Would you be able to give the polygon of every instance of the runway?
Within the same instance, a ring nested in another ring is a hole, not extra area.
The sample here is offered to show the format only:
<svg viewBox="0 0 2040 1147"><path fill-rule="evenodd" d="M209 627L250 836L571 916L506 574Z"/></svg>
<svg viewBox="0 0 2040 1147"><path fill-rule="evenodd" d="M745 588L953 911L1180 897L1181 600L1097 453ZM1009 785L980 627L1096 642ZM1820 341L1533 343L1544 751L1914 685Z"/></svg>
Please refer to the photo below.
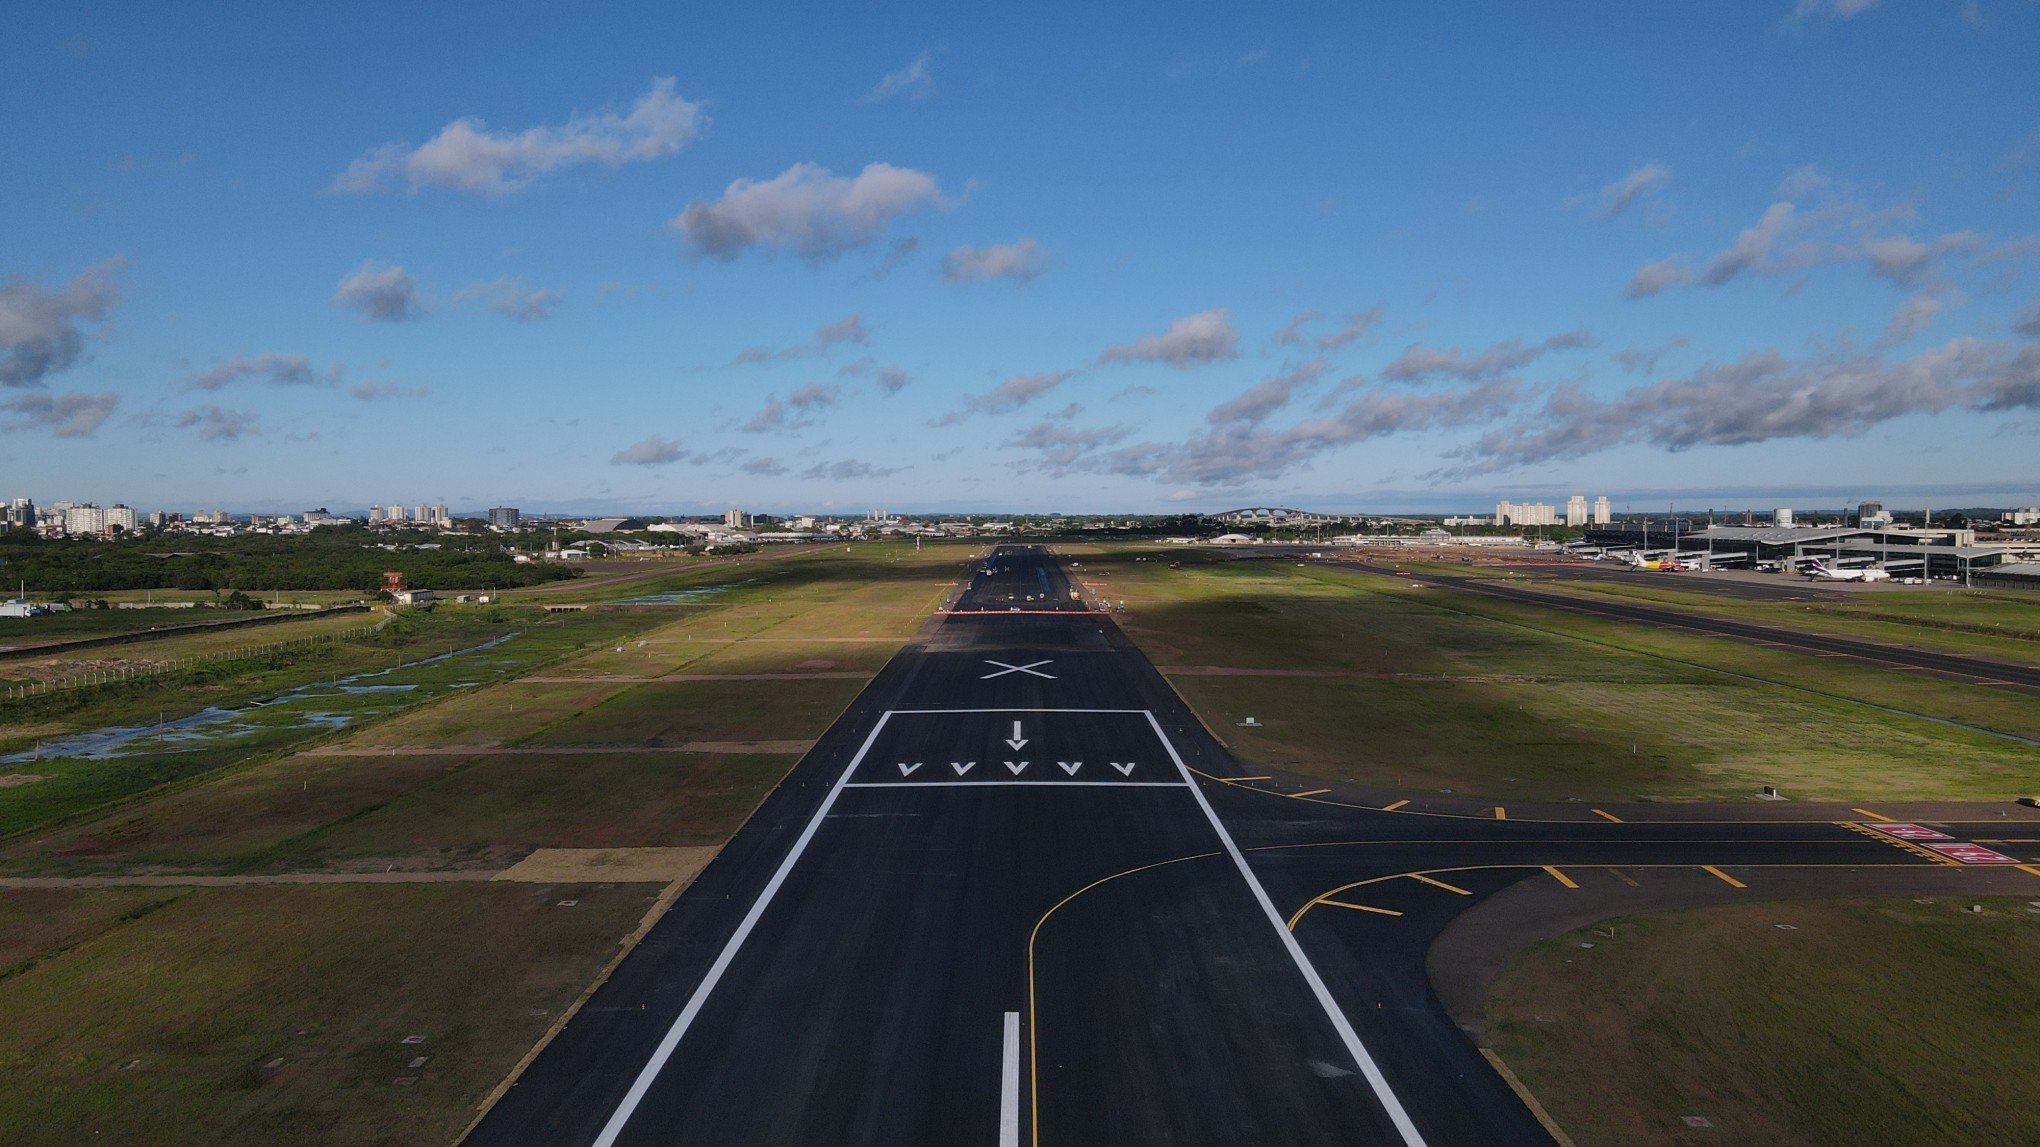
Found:
<svg viewBox="0 0 2040 1147"><path fill-rule="evenodd" d="M1231 782L1245 775L1106 616L1084 609L1059 561L1040 547L1007 546L877 678L471 1133L470 1144L1422 1144L1550 1142L1536 1118L1440 1006L1423 968L1430 941L1467 906L1524 879L1572 882L1567 866L1679 866L1734 884L1766 865L1923 865L1955 862L1875 829L1832 823L1548 823L1423 816L1292 800Z"/></svg>

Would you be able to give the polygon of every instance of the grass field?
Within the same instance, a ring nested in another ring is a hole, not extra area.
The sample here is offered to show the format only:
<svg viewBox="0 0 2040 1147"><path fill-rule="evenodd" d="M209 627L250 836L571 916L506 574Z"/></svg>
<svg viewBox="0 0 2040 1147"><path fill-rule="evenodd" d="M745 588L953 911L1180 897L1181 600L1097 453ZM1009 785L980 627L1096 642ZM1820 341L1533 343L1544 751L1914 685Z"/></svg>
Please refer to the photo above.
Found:
<svg viewBox="0 0 2040 1147"><path fill-rule="evenodd" d="M2008 799L2033 784L2033 746L1873 707L1884 706L2040 739L2040 703L2026 696L1703 637L1590 619L1330 567L1192 557L1172 570L1167 552L1092 549L1079 558L1112 598L1130 603L1121 621L1200 714L1248 761L1307 774L1389 788L1444 789L1502 799L1614 800L1745 799L1768 783L1797 799ZM1238 727L1250 715L1261 727Z"/></svg>
<svg viewBox="0 0 2040 1147"><path fill-rule="evenodd" d="M1972 900L1903 900L1749 903L1613 921L1613 937L1585 930L1540 944L1518 958L1494 987L1487 1008L1487 1041L1581 1146L1708 1143L1825 1144L2040 1143L2040 918L2021 900L1986 900L1982 916L1959 910ZM1686 1116L1703 1117L1711 1126L1688 1127Z"/></svg>
<svg viewBox="0 0 2040 1147"><path fill-rule="evenodd" d="M355 886L70 892L56 908L70 921L68 942L0 979L0 1126L16 1147L93 1142L213 1145L221 1143L417 1144L450 1142L472 1116L472 1108L590 980L622 937L651 906L657 885L353 885ZM0 891L0 937L41 923L53 909L49 895Z"/></svg>
<svg viewBox="0 0 2040 1147"><path fill-rule="evenodd" d="M557 615L515 640L428 672L452 675L430 698L318 741L318 752L280 750L0 845L0 873L11 875L215 874L496 872L540 849L719 848L797 761L797 752L686 752L671 742L804 741L822 732L863 682L811 673L873 673L926 618L967 559L964 550L859 545L852 553L805 551L778 561L674 574L695 585L731 584L692 603ZM446 1143L638 924L659 884L431 883L0 891L0 1138L10 1143ZM773 675L738 681L686 680L700 674ZM54 781L0 790L3 803Z"/></svg>

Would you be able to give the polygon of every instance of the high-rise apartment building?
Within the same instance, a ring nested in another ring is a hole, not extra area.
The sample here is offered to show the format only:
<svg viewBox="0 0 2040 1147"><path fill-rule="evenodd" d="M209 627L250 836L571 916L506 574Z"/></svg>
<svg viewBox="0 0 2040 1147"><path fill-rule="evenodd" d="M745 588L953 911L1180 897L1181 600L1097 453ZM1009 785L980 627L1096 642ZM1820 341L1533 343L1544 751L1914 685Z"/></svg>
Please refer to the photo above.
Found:
<svg viewBox="0 0 2040 1147"><path fill-rule="evenodd" d="M1565 518L1565 524L1569 527L1579 527L1587 524L1588 516L1588 506L1585 496L1576 494L1569 498L1566 505Z"/></svg>
<svg viewBox="0 0 2040 1147"><path fill-rule="evenodd" d="M1592 506L1592 524L1602 526L1610 524L1612 520L1612 515L1609 501L1606 496L1597 496Z"/></svg>

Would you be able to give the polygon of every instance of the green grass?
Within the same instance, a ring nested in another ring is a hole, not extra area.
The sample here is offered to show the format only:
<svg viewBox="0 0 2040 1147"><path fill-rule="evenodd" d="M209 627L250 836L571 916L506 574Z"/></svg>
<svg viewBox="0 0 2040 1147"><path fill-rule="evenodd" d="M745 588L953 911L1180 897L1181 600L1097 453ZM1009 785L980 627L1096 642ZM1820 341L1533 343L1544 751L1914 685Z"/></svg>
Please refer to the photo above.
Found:
<svg viewBox="0 0 2040 1147"><path fill-rule="evenodd" d="M1925 904L1907 900L1758 903L1648 915L1614 922L1614 937L1581 931L1540 944L1519 957L1493 987L1487 1007L1487 1040L1581 1147L1666 1143L2040 1143L2040 1016L2033 971L2040 966L2040 920L2022 901L1998 899L1981 916L1961 912L1954 900ZM1688 1129L1686 1115L1707 1117L1712 1129Z"/></svg>
<svg viewBox="0 0 2040 1147"><path fill-rule="evenodd" d="M91 1142L212 1145L223 1143L394 1144L449 1143L472 1116L472 1104L500 1079L587 982L646 909L655 890L644 885L591 886L490 884L152 890L168 904L52 954L0 984L0 1124L13 1147ZM68 892L77 915L102 918L132 910L132 892ZM37 905L0 899L0 936L27 924Z"/></svg>
<svg viewBox="0 0 2040 1147"><path fill-rule="evenodd" d="M809 681L688 681L637 685L549 727L521 743L552 748L613 745L653 747L678 746L691 741L732 740L806 740L819 736L863 687L861 681L832 679Z"/></svg>
<svg viewBox="0 0 2040 1147"><path fill-rule="evenodd" d="M1082 556L1086 569L1131 606L1121 622L1156 662L1191 704L1248 762L1324 778L1505 799L1613 800L1746 799L1764 784L1779 784L1794 799L2009 799L2034 783L2033 746L1870 706L1882 706L2040 739L2040 702L2023 695L1696 635L1633 626L1333 568L1281 562L1133 561L1153 552L1099 549ZM1187 670L1211 667L1311 671L1312 677L1212 676ZM1262 728L1236 727L1251 715Z"/></svg>

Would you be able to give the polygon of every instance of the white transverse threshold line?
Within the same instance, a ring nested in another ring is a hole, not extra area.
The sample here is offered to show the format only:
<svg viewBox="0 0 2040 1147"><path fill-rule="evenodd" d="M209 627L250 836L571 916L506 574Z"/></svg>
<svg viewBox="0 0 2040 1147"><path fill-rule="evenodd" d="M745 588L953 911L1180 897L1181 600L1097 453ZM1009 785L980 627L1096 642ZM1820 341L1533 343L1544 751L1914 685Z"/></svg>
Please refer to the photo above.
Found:
<svg viewBox="0 0 2040 1147"><path fill-rule="evenodd" d="M1020 1090L1019 1065L1020 1019L1018 1012L1005 1012L1004 1016L999 1147L1019 1147L1020 1138L1019 1094Z"/></svg>
<svg viewBox="0 0 2040 1147"><path fill-rule="evenodd" d="M1302 975L1405 1143L1409 1147L1425 1147L1425 1142L1377 1065L1279 913L1231 837L1200 790L1196 786L1186 765L1150 710L1146 716L1226 850L1240 872L1276 934Z"/></svg>
<svg viewBox="0 0 2040 1147"><path fill-rule="evenodd" d="M883 715L844 770L733 934L594 1142L595 1147L612 1147L660 1072L789 873L892 714L890 710Z"/></svg>

